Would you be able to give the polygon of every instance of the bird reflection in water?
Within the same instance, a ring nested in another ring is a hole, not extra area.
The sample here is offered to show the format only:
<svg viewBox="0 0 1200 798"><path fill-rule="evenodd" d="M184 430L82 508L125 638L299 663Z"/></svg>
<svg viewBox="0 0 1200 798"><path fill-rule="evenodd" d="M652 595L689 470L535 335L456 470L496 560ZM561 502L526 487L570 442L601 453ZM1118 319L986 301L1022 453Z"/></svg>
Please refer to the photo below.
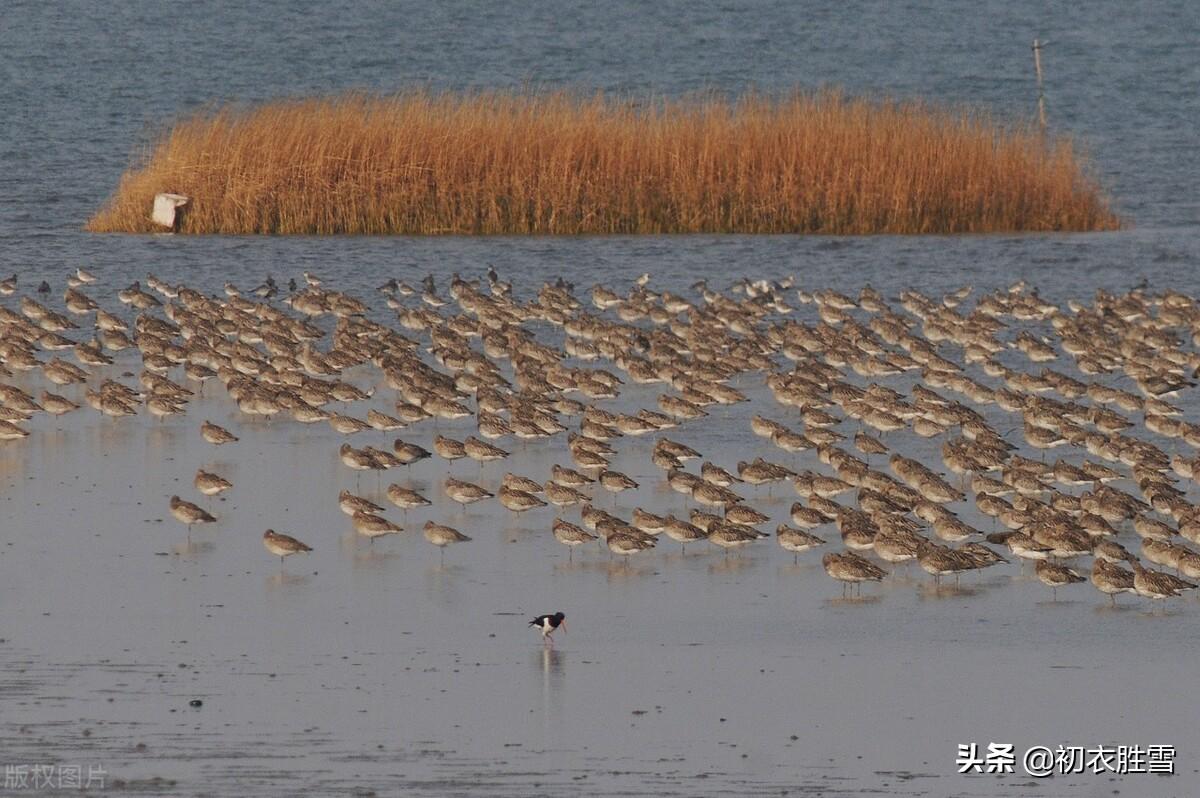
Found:
<svg viewBox="0 0 1200 798"><path fill-rule="evenodd" d="M424 592L427 599L435 605L450 609L458 606L461 592L459 588L462 577L466 570L463 566L457 564L441 565L434 563L426 568L424 572Z"/></svg>
<svg viewBox="0 0 1200 798"><path fill-rule="evenodd" d="M544 647L539 651L535 652L535 662L546 678L554 680L561 680L566 657L565 653L553 647ZM556 689L560 685L552 685Z"/></svg>
<svg viewBox="0 0 1200 798"><path fill-rule="evenodd" d="M300 586L308 583L312 580L312 575L307 573L301 574L296 574L285 571L281 571L269 576L266 580L266 585L268 589L277 589L292 586Z"/></svg>
<svg viewBox="0 0 1200 798"><path fill-rule="evenodd" d="M561 707L561 701L565 672L566 653L552 647L546 647L533 654L534 663L541 675L542 681L543 702L545 709L557 712Z"/></svg>
<svg viewBox="0 0 1200 798"><path fill-rule="evenodd" d="M621 560L602 562L602 567L609 583L626 581L653 576L656 572L656 568L651 565L631 565L627 559L622 558Z"/></svg>
<svg viewBox="0 0 1200 798"><path fill-rule="evenodd" d="M883 600L881 596L874 594L869 594L862 596L857 595L831 598L824 600L823 605L830 607L846 606L846 607L871 605L880 603Z"/></svg>
<svg viewBox="0 0 1200 798"><path fill-rule="evenodd" d="M176 449L181 441L181 436L178 428L164 424L157 424L146 430L146 439L148 451L159 457Z"/></svg>
<svg viewBox="0 0 1200 798"><path fill-rule="evenodd" d="M365 549L356 549L352 556L352 563L355 571L366 570L379 570L394 560L398 560L400 556L399 552L370 548Z"/></svg>
<svg viewBox="0 0 1200 798"><path fill-rule="evenodd" d="M172 553L178 556L193 556L210 553L216 549L214 542L208 541L194 541L189 538L184 543L178 544L172 547Z"/></svg>
<svg viewBox="0 0 1200 798"><path fill-rule="evenodd" d="M550 745L562 731L564 723L563 702L565 674L566 653L552 647L545 647L531 653L531 661L541 681L542 705L541 715L546 745Z"/></svg>
<svg viewBox="0 0 1200 798"><path fill-rule="evenodd" d="M920 583L917 589L918 598L923 600L928 599L934 599L959 598L975 596L982 592L980 586L960 585Z"/></svg>
<svg viewBox="0 0 1200 798"><path fill-rule="evenodd" d="M734 573L743 570L752 566L755 562L755 558L736 555L732 557L724 557L708 566L709 574Z"/></svg>

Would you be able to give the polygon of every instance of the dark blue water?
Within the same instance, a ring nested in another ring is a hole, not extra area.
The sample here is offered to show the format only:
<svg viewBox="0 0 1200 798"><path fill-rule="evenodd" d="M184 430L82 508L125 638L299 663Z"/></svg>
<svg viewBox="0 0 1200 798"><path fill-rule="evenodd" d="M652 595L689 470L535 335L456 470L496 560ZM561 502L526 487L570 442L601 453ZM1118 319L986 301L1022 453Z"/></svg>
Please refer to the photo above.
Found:
<svg viewBox="0 0 1200 798"><path fill-rule="evenodd" d="M8 243L46 234L70 236L112 189L130 158L173 118L211 103L350 89L563 87L668 96L705 88L731 92L837 85L854 92L977 105L1005 118L1032 118L1037 100L1030 43L1036 36L1051 43L1044 52L1048 114L1052 129L1078 138L1123 213L1140 229L1174 230L1196 226L1200 154L1195 135L1200 119L1200 16L1189 2L1054 4L1015 2L968 10L956 3L848 3L830 11L789 2L718 3L692 2L569 4L291 2L269 1L256 3L6 2L0 32L0 235Z"/></svg>

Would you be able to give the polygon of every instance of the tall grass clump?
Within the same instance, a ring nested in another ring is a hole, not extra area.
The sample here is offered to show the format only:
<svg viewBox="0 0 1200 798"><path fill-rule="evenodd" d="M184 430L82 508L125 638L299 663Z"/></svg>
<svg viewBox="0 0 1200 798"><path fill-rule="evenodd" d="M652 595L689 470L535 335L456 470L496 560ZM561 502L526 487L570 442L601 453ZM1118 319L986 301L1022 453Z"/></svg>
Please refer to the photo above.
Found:
<svg viewBox="0 0 1200 798"><path fill-rule="evenodd" d="M905 234L1107 230L1121 224L1069 139L1045 139L1029 126L999 124L981 112L935 108L919 102L855 99L833 92L789 96L636 101L599 96L516 93L438 94L415 92L394 96L348 95L211 109L177 122L123 176L113 197L88 223L96 232L148 232L156 229L148 218L155 193L172 192L192 198L179 230L184 233L267 234L493 234L724 233Z"/></svg>

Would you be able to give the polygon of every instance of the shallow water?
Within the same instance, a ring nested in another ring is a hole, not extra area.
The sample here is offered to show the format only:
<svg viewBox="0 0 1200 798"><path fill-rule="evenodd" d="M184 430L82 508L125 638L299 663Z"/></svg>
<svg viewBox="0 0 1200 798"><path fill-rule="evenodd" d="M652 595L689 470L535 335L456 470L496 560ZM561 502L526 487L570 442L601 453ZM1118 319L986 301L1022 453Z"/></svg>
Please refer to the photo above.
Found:
<svg viewBox="0 0 1200 798"><path fill-rule="evenodd" d="M1138 284L1200 291L1195 190L1200 173L1195 15L1187 2L1059 6L1019 2L983 13L899 3L822 12L789 4L621 3L592 7L325 3L318 14L289 3L122 5L8 3L0 43L0 273L18 272L23 291L47 278L60 298L65 274L83 264L104 280L94 295L110 308L115 290L150 272L209 291L312 271L382 308L370 289L388 277L477 275L491 262L527 298L546 278L620 285L648 270L654 287L681 291L701 277L724 289L734 276L798 276L800 285L854 291L868 282L890 295L909 285L934 295L971 282L984 291L1026 277L1055 301ZM324 425L247 422L211 387L184 418L103 420L92 411L35 420L29 440L0 445L0 764L103 765L109 792L153 794L684 795L1193 795L1200 789L1192 652L1200 605L1190 598L1159 614L1126 596L1113 611L1088 584L1065 589L1057 602L1013 565L964 578L961 590L934 592L915 567L847 602L811 556L797 565L770 540L730 559L699 546L683 556L669 544L626 567L596 549L568 555L550 538L548 509L515 518L494 504L476 505L463 516L441 496L442 461L426 461L393 478L426 490L436 505L402 519L410 529L440 518L476 538L439 558L416 530L369 545L357 540L334 498L355 479L336 459L337 437ZM1029 114L1035 101L1028 41L1050 38L1045 60L1050 124L1080 137L1133 228L1110 235L871 238L712 237L523 239L267 239L88 236L78 230L136 152L166 120L207 103L347 88L563 86L654 93L835 84ZM1176 777L1084 775L1040 781L1024 776L955 776L956 743L1176 745ZM810 457L784 457L748 434L753 411L793 420L747 377L737 384L757 399L668 433L728 467L755 454L812 466ZM206 464L236 482L226 500L212 503L220 523L187 536L166 510L169 494L191 495L191 475ZM643 482L620 502L658 512L683 506L647 461L653 438L621 442L615 466ZM518 447L510 462L485 466L481 480L493 486L505 469L541 477L567 456L560 445ZM317 550L280 568L258 542L266 526L301 537ZM544 651L526 619L561 608L571 618L554 651ZM782 522L794 497L786 487L745 491L752 504ZM237 430L242 442L216 450L197 436L203 417ZM631 385L610 408L652 406L657 391ZM435 431L424 424L399 435L427 446ZM895 435L927 461L932 444ZM436 431L461 438L469 428L443 422ZM394 437L364 432L354 442L386 443ZM1187 418L1200 421L1194 395L1185 397ZM452 473L477 478L478 467L457 463ZM105 373L137 368L127 357Z"/></svg>
<svg viewBox="0 0 1200 798"><path fill-rule="evenodd" d="M550 509L515 516L491 501L459 510L439 490L447 472L495 488L504 470L543 478L567 456L561 441L523 446L510 440L511 459L483 466L434 460L357 479L336 457L340 437L326 426L245 420L214 385L181 418L103 420L91 410L34 421L30 439L0 447L6 538L0 562L6 637L1 649L4 757L13 762L103 762L112 785L156 794L319 793L503 794L781 794L1015 795L1187 794L1196 777L1195 701L1186 690L1200 611L1196 599L1173 602L1165 614L1124 596L1115 610L1088 585L1072 586L1053 602L1046 588L1012 564L937 590L915 566L847 601L812 554L797 563L770 540L728 558L704 544L682 552L665 538L655 552L625 564L590 546L568 555L549 535ZM956 743L1035 745L1172 744L1179 748L1175 779L1147 775L1059 777L1051 787L1027 777L955 776ZM813 455L785 455L749 433L749 416L759 411L799 426L796 412L775 404L755 376L734 383L753 399L667 433L728 468L752 455L819 469ZM357 539L335 496L344 486L380 500L388 480L411 485L435 501L420 511L386 513L412 530L371 544ZM620 440L614 467L641 481L639 490L597 504L676 513L687 506L648 462L654 436ZM187 534L166 510L169 494L195 497L190 478L200 465L223 473L236 486L212 506L220 521ZM396 435L430 447L434 434L465 438L469 423L442 421L393 433L361 432L352 441L387 446ZM281 568L260 546L267 526L296 536L317 550ZM444 564L418 531L429 517L455 525L475 540L447 550ZM793 491L785 485L740 490L775 523L786 522ZM560 609L570 617L554 651L543 650L527 618ZM391 272L347 261L321 270L328 282L370 285ZM634 269L662 257L648 241L604 241ZM197 424L206 418L233 429L242 441L218 449L200 440ZM657 386L628 386L607 408L654 407ZM935 464L939 445L901 432L888 444ZM724 249L758 242L686 240L710 266ZM113 268L93 295L104 298L142 271ZM388 408L394 392L384 389L351 412ZM594 242L539 242L559 249L553 263ZM962 504L963 519L985 530L992 523ZM379 377L362 366L348 376L364 387ZM105 374L138 369L126 352ZM807 259L844 251L809 242ZM14 382L35 391L42 383L25 377ZM194 282L215 293L215 275ZM1012 425L993 412L998 430Z"/></svg>

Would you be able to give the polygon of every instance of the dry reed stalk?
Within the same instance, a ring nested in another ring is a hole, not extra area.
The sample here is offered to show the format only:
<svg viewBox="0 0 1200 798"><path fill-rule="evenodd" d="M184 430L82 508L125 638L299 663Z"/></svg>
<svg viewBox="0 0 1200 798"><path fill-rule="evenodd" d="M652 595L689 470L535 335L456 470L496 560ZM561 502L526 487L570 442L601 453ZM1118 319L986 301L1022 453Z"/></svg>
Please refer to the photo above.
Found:
<svg viewBox="0 0 1200 798"><path fill-rule="evenodd" d="M978 112L934 108L920 103L851 99L834 92L767 98L665 100L641 104L598 96L487 93L463 95L414 93L395 96L347 95L216 109L177 122L121 180L113 197L87 224L95 232L152 232L149 211L155 193L172 192L193 198L179 230L184 233L267 234L491 234L744 233L891 234L1112 230L1121 224L1069 139L1046 141L1028 126L1004 127Z"/></svg>

